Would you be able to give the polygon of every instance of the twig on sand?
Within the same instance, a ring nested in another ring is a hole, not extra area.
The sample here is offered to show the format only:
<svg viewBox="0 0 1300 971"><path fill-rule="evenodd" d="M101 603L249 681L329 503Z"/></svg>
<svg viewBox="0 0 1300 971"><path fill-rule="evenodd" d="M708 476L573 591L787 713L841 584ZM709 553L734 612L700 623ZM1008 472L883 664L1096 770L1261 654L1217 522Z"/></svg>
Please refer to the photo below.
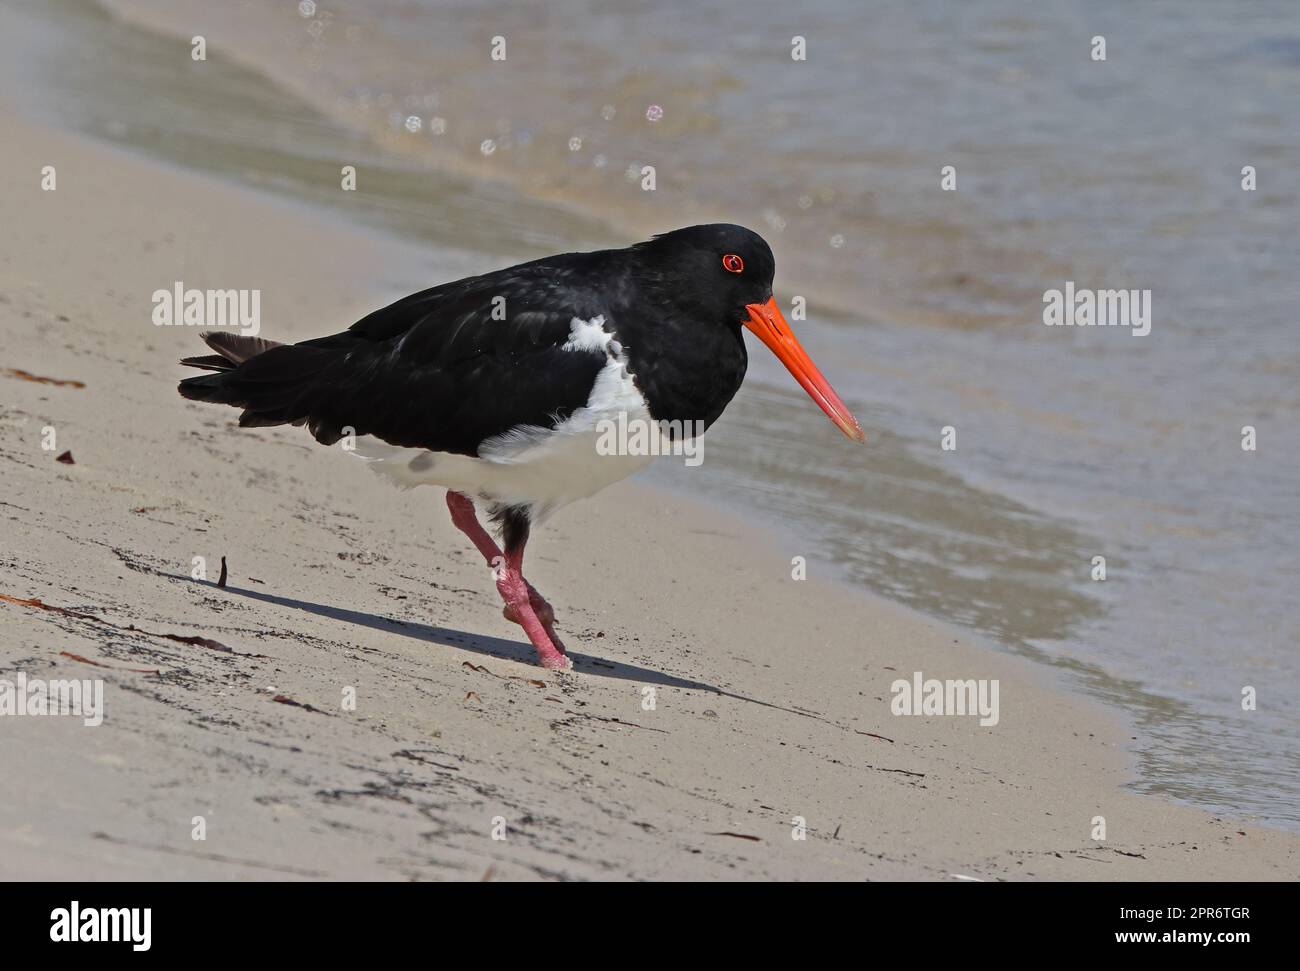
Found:
<svg viewBox="0 0 1300 971"><path fill-rule="evenodd" d="M6 368L4 373L9 377L31 382L48 385L81 389L87 387L83 381L70 379L59 379L36 375L21 369L11 368Z"/></svg>
<svg viewBox="0 0 1300 971"><path fill-rule="evenodd" d="M616 717L610 717L602 716L566 709L564 714L568 715L608 723L645 730L658 732L667 734L668 732L664 729L641 725L620 719Z"/></svg>
<svg viewBox="0 0 1300 971"><path fill-rule="evenodd" d="M477 673L484 673L490 676L501 679L503 676L497 675L491 671L484 665L476 665L468 661L463 661L461 666ZM518 680L539 688L545 688L547 684L539 679L531 678L515 675L504 676L504 680Z"/></svg>
<svg viewBox="0 0 1300 971"><path fill-rule="evenodd" d="M272 699L274 702L300 708L313 713L330 714L309 704L299 702L287 696L280 694L276 694Z"/></svg>
<svg viewBox="0 0 1300 971"><path fill-rule="evenodd" d="M855 733L886 741L894 745L895 740L878 734L854 729Z"/></svg>
<svg viewBox="0 0 1300 971"><path fill-rule="evenodd" d="M124 632L133 632L186 644L195 645L241 657L262 658L266 656L260 654L239 652L216 640L198 635L182 635L150 631L131 625L121 625L92 614L82 613L58 606L46 604L38 598L21 598L0 594L0 601L54 613L76 619L89 621Z"/></svg>
<svg viewBox="0 0 1300 971"><path fill-rule="evenodd" d="M161 671L157 669L127 668L120 668L113 665L109 665L68 651L60 651L60 655L70 658L77 661L95 666L115 670L120 670L146 674L161 675Z"/></svg>
<svg viewBox="0 0 1300 971"><path fill-rule="evenodd" d="M912 777L925 778L927 774L895 768L884 768L868 765L866 767L875 771L887 772L903 774Z"/></svg>

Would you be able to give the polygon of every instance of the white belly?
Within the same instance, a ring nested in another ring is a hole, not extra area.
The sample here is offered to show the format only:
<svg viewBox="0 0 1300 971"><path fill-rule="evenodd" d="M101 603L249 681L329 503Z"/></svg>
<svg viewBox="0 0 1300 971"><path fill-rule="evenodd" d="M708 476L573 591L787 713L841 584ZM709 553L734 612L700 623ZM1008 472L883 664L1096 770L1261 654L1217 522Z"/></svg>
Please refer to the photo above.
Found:
<svg viewBox="0 0 1300 971"><path fill-rule="evenodd" d="M531 506L531 520L538 522L569 502L589 496L648 465L653 454L602 454L601 439L605 422L650 422L650 415L623 362L612 356L597 376L587 403L554 429L523 425L480 444L478 457L394 446L367 435L357 439L354 454L368 461L375 470L403 487L437 485L494 503Z"/></svg>

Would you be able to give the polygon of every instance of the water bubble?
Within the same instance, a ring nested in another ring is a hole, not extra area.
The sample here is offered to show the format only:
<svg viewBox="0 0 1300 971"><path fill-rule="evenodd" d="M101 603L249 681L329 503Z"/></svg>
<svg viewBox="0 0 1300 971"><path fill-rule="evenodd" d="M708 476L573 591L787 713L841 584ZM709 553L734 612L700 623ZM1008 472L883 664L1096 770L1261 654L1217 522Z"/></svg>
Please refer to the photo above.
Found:
<svg viewBox="0 0 1300 971"><path fill-rule="evenodd" d="M799 197L797 203L800 209L807 210L812 206L813 200L810 195L804 194Z"/></svg>
<svg viewBox="0 0 1300 971"><path fill-rule="evenodd" d="M301 17L310 19L315 15L316 9L316 3L312 0L301 0L298 5L298 11Z"/></svg>
<svg viewBox="0 0 1300 971"><path fill-rule="evenodd" d="M603 154L597 154L593 160L593 165L598 168L604 168L607 164L607 157Z"/></svg>
<svg viewBox="0 0 1300 971"><path fill-rule="evenodd" d="M581 150L582 144L582 139L578 136L572 136L568 141L568 147L571 152L577 152Z"/></svg>
<svg viewBox="0 0 1300 971"><path fill-rule="evenodd" d="M616 109L614 105L610 104L606 104L601 109L601 116L606 121L610 121L615 117Z"/></svg>
<svg viewBox="0 0 1300 971"><path fill-rule="evenodd" d="M480 145L480 152L485 156L491 156L495 151L497 146L495 140L491 139L484 139Z"/></svg>
<svg viewBox="0 0 1300 971"><path fill-rule="evenodd" d="M406 117L404 125L407 131L414 134L419 132L422 127L422 121L419 116L411 115Z"/></svg>
<svg viewBox="0 0 1300 971"><path fill-rule="evenodd" d="M630 163L625 170L625 178L629 181L637 181L641 176L641 168L640 163Z"/></svg>
<svg viewBox="0 0 1300 971"><path fill-rule="evenodd" d="M445 118L439 116L431 118L429 124L430 133L434 135L441 135L445 133L447 128L447 122Z"/></svg>
<svg viewBox="0 0 1300 971"><path fill-rule="evenodd" d="M783 231L787 224L785 219L778 213L774 210L769 208L763 211L763 217L768 226L777 231Z"/></svg>
<svg viewBox="0 0 1300 971"><path fill-rule="evenodd" d="M320 38L325 30L325 23L321 20L313 20L308 27L308 32L315 38Z"/></svg>
<svg viewBox="0 0 1300 971"><path fill-rule="evenodd" d="M646 111L646 116L647 120L653 123L661 120L664 115L664 110L659 104L651 104Z"/></svg>
<svg viewBox="0 0 1300 971"><path fill-rule="evenodd" d="M829 241L830 245L834 248L842 248L845 242L845 237L841 234L834 234Z"/></svg>

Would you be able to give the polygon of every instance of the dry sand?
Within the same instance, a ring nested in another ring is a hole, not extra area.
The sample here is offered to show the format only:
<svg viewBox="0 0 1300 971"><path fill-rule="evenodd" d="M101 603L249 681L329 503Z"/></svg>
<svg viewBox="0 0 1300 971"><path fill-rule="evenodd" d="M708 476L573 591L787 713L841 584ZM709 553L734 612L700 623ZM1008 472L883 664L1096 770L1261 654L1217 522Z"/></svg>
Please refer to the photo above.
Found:
<svg viewBox="0 0 1300 971"><path fill-rule="evenodd" d="M179 280L198 287L261 287L264 336L297 339L341 329L379 302L468 270L283 203L1 115L5 233L0 248L0 594L92 614L110 624L0 601L0 678L104 678L107 714L100 728L70 718L0 717L0 878L727 879L1295 879L1298 839L1124 791L1133 766L1121 720L1052 686L1041 671L941 625L823 579L791 580L791 550L736 518L628 483L559 514L530 546L531 578L555 605L578 670L562 677L535 667L522 632L503 618L488 572L448 520L438 491L396 492L351 457L315 445L300 429L235 430L233 411L179 399L177 357L201 351L194 329L153 327L150 294ZM939 678L999 678L1001 723L990 729L967 717L892 717L890 683L917 670ZM231 573L227 590L189 579L193 556L206 556L211 580L224 554ZM29 382L6 369L85 383L85 388ZM39 169L57 165L58 191L40 191ZM216 644L181 643L158 634L210 637ZM1096 815L1106 817L1107 840L1090 838ZM41 449L44 427L57 430L57 450ZM794 817L806 819L807 839L792 839ZM205 817L206 840L193 840L194 817ZM356 688L356 711L342 707L345 688ZM505 840L492 839L495 818L505 819Z"/></svg>

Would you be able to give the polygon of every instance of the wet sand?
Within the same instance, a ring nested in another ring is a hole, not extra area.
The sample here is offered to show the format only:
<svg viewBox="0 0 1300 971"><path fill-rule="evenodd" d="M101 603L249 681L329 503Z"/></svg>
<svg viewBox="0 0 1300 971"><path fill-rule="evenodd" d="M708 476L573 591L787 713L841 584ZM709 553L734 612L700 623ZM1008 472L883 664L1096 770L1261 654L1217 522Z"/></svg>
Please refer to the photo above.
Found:
<svg viewBox="0 0 1300 971"><path fill-rule="evenodd" d="M1124 726L1110 713L1058 690L1041 670L905 609L837 585L815 560L808 581L791 580L789 546L737 519L629 482L559 514L530 545L532 579L555 605L578 670L560 677L531 665L531 648L502 616L486 569L449 524L438 492L398 493L349 457L315 445L298 429L235 430L231 411L181 401L175 359L201 350L194 329L152 326L150 294L181 279L194 286L262 287L263 336L296 339L340 329L381 301L472 269L467 260L410 248L275 200L0 114L7 137L3 204L12 231L0 243L0 343L4 367L86 386L42 384L0 370L0 592L98 619L0 600L0 677L104 678L107 715L97 729L63 717L0 718L6 797L0 804L0 878L744 879L1294 879L1300 871L1297 838L1124 791L1134 771ZM938 678L999 679L1000 723L985 729L972 717L893 717L889 685L917 670ZM55 164L59 189L43 193L34 172ZM206 557L209 583L190 579L193 556ZM230 569L225 590L211 583L223 555ZM1092 840L1093 816L1105 816L1107 840ZM45 427L57 431L57 450L40 448ZM806 840L791 838L796 816L806 821ZM191 838L201 815L207 839Z"/></svg>

